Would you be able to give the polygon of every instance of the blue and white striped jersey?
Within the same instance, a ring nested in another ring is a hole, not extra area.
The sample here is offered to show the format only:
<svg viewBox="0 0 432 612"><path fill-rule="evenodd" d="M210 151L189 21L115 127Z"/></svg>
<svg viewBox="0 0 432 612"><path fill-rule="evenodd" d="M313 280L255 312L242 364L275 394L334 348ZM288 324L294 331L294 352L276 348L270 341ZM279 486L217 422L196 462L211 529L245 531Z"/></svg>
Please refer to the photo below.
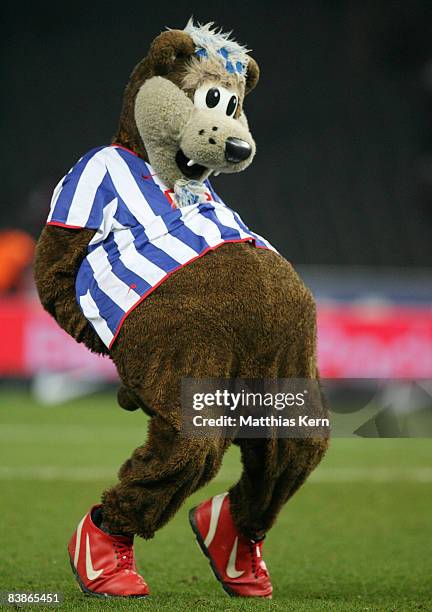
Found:
<svg viewBox="0 0 432 612"><path fill-rule="evenodd" d="M84 314L104 343L111 347L127 315L172 273L220 245L229 242L251 241L257 247L275 250L268 242L247 228L237 214L225 205L206 181L207 201L178 208L173 202L172 193L155 175L150 165L130 151L117 145L95 148L84 155L55 188L47 224L76 228L84 228L96 230L76 279L76 298Z"/></svg>

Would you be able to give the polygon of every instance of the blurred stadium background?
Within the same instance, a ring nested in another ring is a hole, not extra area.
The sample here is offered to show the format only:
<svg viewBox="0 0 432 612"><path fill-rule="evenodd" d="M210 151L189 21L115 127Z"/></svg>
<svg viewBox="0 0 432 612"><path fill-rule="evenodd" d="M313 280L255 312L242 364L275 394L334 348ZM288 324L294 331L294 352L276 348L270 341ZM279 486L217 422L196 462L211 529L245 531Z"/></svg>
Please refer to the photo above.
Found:
<svg viewBox="0 0 432 612"><path fill-rule="evenodd" d="M166 26L182 27L189 14L233 28L238 39L249 44L262 69L261 84L247 102L247 111L258 145L258 155L251 169L239 176L214 179L215 186L253 227L267 237L299 270L319 301L320 363L322 376L353 377L432 377L432 3L415 0L408 3L339 1L331 2L250 3L248 11L221 6L208 7L196 2L149 11L142 3L132 2L120 16L117 8L100 4L82 5L65 15L59 5L41 11L35 6L22 13L16 5L6 3L6 30L3 59L5 109L2 129L9 146L3 160L2 203L0 207L0 313L3 340L0 351L0 377L31 377L37 372L81 368L111 378L113 369L66 338L37 304L29 270L33 245L46 218L53 185L86 150L109 141L117 123L123 89L133 65L146 51L149 41Z"/></svg>
<svg viewBox="0 0 432 612"><path fill-rule="evenodd" d="M215 21L251 47L262 71L261 83L245 105L258 148L257 158L247 173L214 179L216 190L261 234L267 237L295 266L317 298L320 371L323 377L432 379L432 3L426 0L397 3L366 0L255 2L244 4L165 3L159 6L130 0L127 5L110 3L30 4L3 3L2 69L3 95L2 131L4 139L0 209L0 411L2 447L0 478L12 501L7 515L17 537L9 540L10 563L23 562L19 584L32 585L17 545L19 533L25 533L36 549L39 535L29 530L24 517L32 503L39 527L47 534L49 513L43 518L51 499L60 506L50 519L55 522L51 563L64 563L56 548L63 545L64 532L112 477L121 460L144 438L144 422L137 437L138 415L127 416L114 408L115 373L108 359L96 357L67 337L39 306L31 274L34 245L47 215L52 188L77 159L92 147L109 142L117 123L123 89L133 65L144 55L151 39L166 26L182 28L192 13L200 22ZM316 609L301 599L310 587L316 598L345 599L344 611L395 592L409 601L427 601L432 592L423 580L428 562L411 582L406 578L415 560L430 553L431 529L425 515L432 476L432 451L429 441L379 441L375 444L336 440L320 480L293 504L293 515L281 522L280 539L292 520L299 520L298 543L304 537L303 562L317 553L321 563L314 571L316 580L328 552L332 560L325 572L333 587L321 590L303 574L294 588L299 597L296 609ZM338 573L349 560L344 545L364 564L359 538L370 545L366 553L381 581L377 591L358 574L344 575L348 591L337 595ZM337 538L336 555L327 548L336 528L344 530L353 515L368 522L369 531L351 530L345 544ZM326 542L310 536L307 518L314 522L323 499L327 505L323 520ZM48 574L53 588L64 576L49 565L38 566L33 585L41 585ZM237 462L231 453L220 479L228 487ZM113 449L107 465L94 447L94 439ZM384 542L383 534L397 531L399 547ZM393 583L380 570L388 562L393 569ZM71 494L73 501L62 514L62 496ZM368 498L377 510L371 515L363 503ZM170 550L169 535L162 535L162 543ZM187 538L183 522L177 537ZM77 399L97 390L104 394ZM344 509L332 501L340 496Z"/></svg>

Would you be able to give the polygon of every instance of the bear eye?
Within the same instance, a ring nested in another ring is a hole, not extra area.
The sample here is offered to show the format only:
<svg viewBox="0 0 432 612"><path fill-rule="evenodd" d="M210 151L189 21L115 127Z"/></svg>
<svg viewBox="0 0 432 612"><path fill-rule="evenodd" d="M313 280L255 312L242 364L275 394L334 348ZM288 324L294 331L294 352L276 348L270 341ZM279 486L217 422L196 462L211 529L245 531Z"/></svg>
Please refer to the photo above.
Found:
<svg viewBox="0 0 432 612"><path fill-rule="evenodd" d="M198 109L210 111L226 116L232 117L237 109L239 104L239 99L237 94L215 83L205 83L195 90L193 99L195 107Z"/></svg>
<svg viewBox="0 0 432 612"><path fill-rule="evenodd" d="M233 95L230 99L227 106L226 113L227 116L231 116L235 113L237 106L238 101L237 96Z"/></svg>
<svg viewBox="0 0 432 612"><path fill-rule="evenodd" d="M217 106L220 100L220 92L218 88L213 87L208 90L206 97L206 104L208 108L213 108Z"/></svg>

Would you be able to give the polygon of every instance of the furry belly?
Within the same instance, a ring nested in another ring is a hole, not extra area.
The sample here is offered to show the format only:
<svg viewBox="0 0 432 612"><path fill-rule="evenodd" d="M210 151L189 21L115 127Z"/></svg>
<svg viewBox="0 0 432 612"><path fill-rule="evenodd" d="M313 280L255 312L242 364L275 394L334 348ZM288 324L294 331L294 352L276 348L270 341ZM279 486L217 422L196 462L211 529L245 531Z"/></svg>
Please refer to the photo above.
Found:
<svg viewBox="0 0 432 612"><path fill-rule="evenodd" d="M292 267L281 255L269 250L257 248L248 243L234 243L224 245L200 258L175 273L132 311L125 321L111 352L115 361L118 354L123 351L128 351L131 344L142 350L143 354L160 353L174 346L180 352L187 341L188 349L204 345L210 350L218 350L218 346L226 346L229 340L233 346L242 346L242 350L255 353L265 346L274 346L285 342L290 335L300 334L306 324L315 331L315 305L312 296Z"/></svg>

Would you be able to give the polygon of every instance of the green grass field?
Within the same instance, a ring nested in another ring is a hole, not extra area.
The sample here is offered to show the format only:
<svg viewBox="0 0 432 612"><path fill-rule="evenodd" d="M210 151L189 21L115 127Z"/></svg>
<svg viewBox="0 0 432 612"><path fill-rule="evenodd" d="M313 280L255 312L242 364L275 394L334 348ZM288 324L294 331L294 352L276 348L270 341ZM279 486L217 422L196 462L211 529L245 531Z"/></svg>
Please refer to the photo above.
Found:
<svg viewBox="0 0 432 612"><path fill-rule="evenodd" d="M60 591L65 596L61 609L70 610L104 609L127 610L267 610L271 611L358 610L373 611L432 610L432 440L387 440L335 439L326 458L310 480L286 506L265 544L265 557L272 576L275 594L272 601L230 599L221 589L195 542L187 520L188 508L211 495L226 490L238 476L240 467L237 449L229 450L220 473L212 483L189 499L171 523L159 532L153 541L136 541L137 563L153 591L150 599L138 602L117 600L101 601L86 597L80 593L71 573L66 551L66 544L79 519L98 498L101 490L114 481L119 464L146 438L146 419L141 412L127 413L117 407L114 395L100 394L58 407L40 407L24 392L4 391L0 394L0 436L1 524L0 591ZM40 606L28 607L35 610L52 609Z"/></svg>

